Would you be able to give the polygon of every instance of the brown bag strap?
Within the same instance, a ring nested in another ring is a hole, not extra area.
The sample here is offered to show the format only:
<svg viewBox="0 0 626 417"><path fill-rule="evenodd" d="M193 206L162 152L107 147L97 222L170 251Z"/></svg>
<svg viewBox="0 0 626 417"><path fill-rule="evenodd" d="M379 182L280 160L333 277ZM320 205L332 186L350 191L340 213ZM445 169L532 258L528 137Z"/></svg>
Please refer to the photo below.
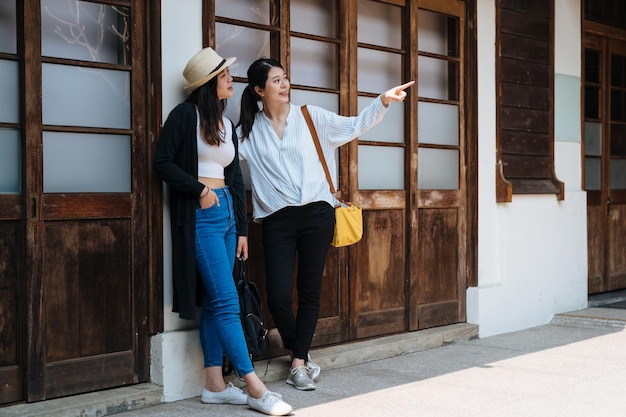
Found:
<svg viewBox="0 0 626 417"><path fill-rule="evenodd" d="M336 193L324 155L322 151L317 132L311 118L310 114L306 105L303 105L301 109L310 131L320 160L322 164L332 194L335 195Z"/></svg>

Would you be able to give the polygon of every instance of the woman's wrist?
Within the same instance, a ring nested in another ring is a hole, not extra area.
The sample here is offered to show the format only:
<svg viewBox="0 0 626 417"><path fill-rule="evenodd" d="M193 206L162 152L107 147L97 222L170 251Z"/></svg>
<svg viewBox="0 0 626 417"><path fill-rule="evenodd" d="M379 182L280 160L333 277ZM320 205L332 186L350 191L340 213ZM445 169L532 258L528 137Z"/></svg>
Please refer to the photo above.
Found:
<svg viewBox="0 0 626 417"><path fill-rule="evenodd" d="M210 191L210 187L209 189L207 186L205 186L199 197L202 198L206 196L207 196Z"/></svg>

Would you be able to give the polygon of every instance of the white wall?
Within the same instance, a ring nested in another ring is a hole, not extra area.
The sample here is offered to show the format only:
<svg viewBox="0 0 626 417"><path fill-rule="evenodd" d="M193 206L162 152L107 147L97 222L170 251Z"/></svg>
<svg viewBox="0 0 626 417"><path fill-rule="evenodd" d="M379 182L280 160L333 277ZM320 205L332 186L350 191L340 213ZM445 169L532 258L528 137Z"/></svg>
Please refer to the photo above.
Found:
<svg viewBox="0 0 626 417"><path fill-rule="evenodd" d="M580 55L580 0L556 0L555 52L555 169L557 178L565 183L565 200L559 202L554 195L514 195L512 203L495 203L495 166L496 162L495 133L495 3L491 0L479 0L478 5L478 76L479 134L478 287L468 289L467 296L468 321L479 324L479 336L484 337L545 324L557 313L584 308L587 303L586 193L581 190L580 89L581 62Z"/></svg>
<svg viewBox="0 0 626 417"><path fill-rule="evenodd" d="M163 239L164 333L151 337L151 378L152 382L163 386L163 401L175 401L200 395L204 384L203 360L197 328L197 322L179 319L177 314L171 312L173 292L171 274L171 241L169 217L169 209L166 203L164 208L163 225ZM202 28L201 24L202 0L161 0L162 12L161 18L162 30L162 112L164 120L172 109L187 96L184 90L185 81L182 72L189 58L202 48ZM164 202L168 199L167 187L164 187Z"/></svg>

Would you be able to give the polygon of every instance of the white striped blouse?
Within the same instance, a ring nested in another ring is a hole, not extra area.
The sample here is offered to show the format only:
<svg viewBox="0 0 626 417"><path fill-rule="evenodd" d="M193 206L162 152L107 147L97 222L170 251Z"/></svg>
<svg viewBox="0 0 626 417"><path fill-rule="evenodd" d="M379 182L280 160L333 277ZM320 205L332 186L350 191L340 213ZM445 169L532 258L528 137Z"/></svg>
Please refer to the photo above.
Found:
<svg viewBox="0 0 626 417"><path fill-rule="evenodd" d="M253 211L253 220L259 224L263 218L286 206L299 206L318 201L325 201L335 207L337 199L332 195L305 119L298 105L291 104L282 140L278 138L269 120L262 110L257 113L249 138L239 142L239 157L248 163L251 180ZM336 172L335 149L340 146L351 141L378 123L387 111L379 96L357 116L342 116L317 106L307 105L316 129L331 175ZM237 133L241 137L240 126Z"/></svg>

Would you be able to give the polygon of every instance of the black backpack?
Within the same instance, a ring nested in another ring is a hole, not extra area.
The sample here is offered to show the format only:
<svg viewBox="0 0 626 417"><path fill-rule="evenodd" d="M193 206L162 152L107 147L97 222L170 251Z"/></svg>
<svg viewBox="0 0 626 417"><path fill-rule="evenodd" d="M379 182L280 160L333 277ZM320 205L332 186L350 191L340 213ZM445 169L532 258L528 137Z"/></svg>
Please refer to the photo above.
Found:
<svg viewBox="0 0 626 417"><path fill-rule="evenodd" d="M246 276L245 263L244 258L239 258L235 270L238 276L236 285L239 298L241 320L245 338L250 356L253 357L260 355L265 349L268 344L267 337L268 331L262 320L261 309L261 301L258 289L255 283L248 280Z"/></svg>
<svg viewBox="0 0 626 417"><path fill-rule="evenodd" d="M269 341L267 339L268 331L263 322L261 312L261 301L258 289L255 283L248 280L246 274L244 258L238 258L237 262L234 269L234 274L240 307L240 316L245 339L251 360L253 361L254 357L260 355L266 348L269 350L265 375L267 373L271 360L271 353ZM224 354L223 375L230 375L233 371L233 367Z"/></svg>

